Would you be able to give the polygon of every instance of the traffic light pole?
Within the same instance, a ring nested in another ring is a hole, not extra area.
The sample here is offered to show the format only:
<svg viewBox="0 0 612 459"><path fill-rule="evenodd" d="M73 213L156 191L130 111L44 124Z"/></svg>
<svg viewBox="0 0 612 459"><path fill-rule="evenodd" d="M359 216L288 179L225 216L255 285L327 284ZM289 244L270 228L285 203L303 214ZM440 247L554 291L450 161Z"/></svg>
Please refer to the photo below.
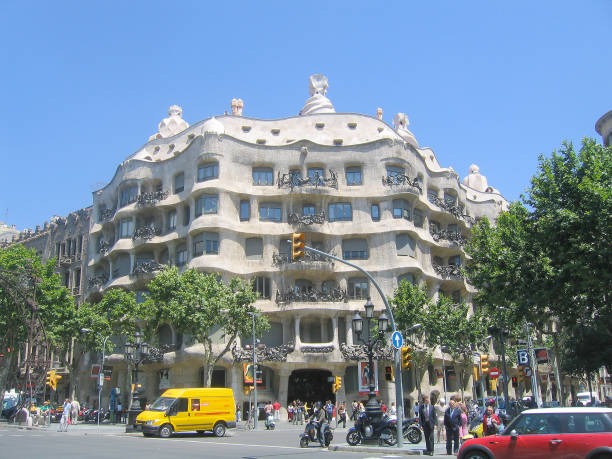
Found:
<svg viewBox="0 0 612 459"><path fill-rule="evenodd" d="M401 350L394 347L395 380L396 394L397 420L397 445L399 448L403 447L403 420L404 416L402 378ZM397 331L393 314L387 299L379 285L373 277L366 271L362 268L354 264L347 261L311 247L304 245L304 250L316 253L320 255L350 266L356 269L362 273L373 283L384 303L390 322L393 332Z"/></svg>

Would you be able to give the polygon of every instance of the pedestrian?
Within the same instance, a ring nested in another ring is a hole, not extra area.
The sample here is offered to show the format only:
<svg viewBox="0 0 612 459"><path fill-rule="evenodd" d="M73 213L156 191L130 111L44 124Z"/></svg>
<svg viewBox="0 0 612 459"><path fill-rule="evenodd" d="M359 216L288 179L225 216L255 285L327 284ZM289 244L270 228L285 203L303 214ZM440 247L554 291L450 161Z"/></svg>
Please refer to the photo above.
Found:
<svg viewBox="0 0 612 459"><path fill-rule="evenodd" d="M61 417L59 429L60 433L62 431L67 432L70 417L71 413L71 404L70 399L66 398L63 405L62 417Z"/></svg>
<svg viewBox="0 0 612 459"><path fill-rule="evenodd" d="M393 418L396 418L397 414L397 409L395 405L395 402L393 402L392 401L391 406L389 409L389 416Z"/></svg>
<svg viewBox="0 0 612 459"><path fill-rule="evenodd" d="M459 437L461 441L462 442L463 442L463 438L468 435L468 412L466 404L462 402L458 404L461 411L461 418L460 423L461 421L459 432Z"/></svg>
<svg viewBox="0 0 612 459"><path fill-rule="evenodd" d="M122 423L123 419L122 420L123 414L123 408L121 400L118 400L116 407L116 413L117 421L118 423Z"/></svg>
<svg viewBox="0 0 612 459"><path fill-rule="evenodd" d="M325 407L325 411L326 419L327 423L331 423L333 416L333 412L334 406L329 399L326 403Z"/></svg>
<svg viewBox="0 0 612 459"><path fill-rule="evenodd" d="M306 407L306 403L301 401L302 400L298 400L298 418L296 423L296 425L298 421L302 426L305 414Z"/></svg>
<svg viewBox="0 0 612 459"><path fill-rule="evenodd" d="M447 454L457 454L459 447L459 429L461 422L461 412L453 395L449 402L449 406L446 410L444 416L444 425L446 429L446 446Z"/></svg>
<svg viewBox="0 0 612 459"><path fill-rule="evenodd" d="M346 428L346 411L345 404L343 401L339 406L337 411L337 415L336 428L341 423L343 424L343 428Z"/></svg>
<svg viewBox="0 0 612 459"><path fill-rule="evenodd" d="M276 400L273 404L274 415L274 419L275 421L279 421L280 419L280 410L281 406L279 402L277 401Z"/></svg>
<svg viewBox="0 0 612 459"><path fill-rule="evenodd" d="M78 418L80 410L80 403L76 399L72 401L71 406L71 423L74 425L78 424Z"/></svg>
<svg viewBox="0 0 612 459"><path fill-rule="evenodd" d="M45 426L50 425L50 411L51 413L50 407L50 403L49 401L45 401L41 409L41 412L44 420L44 424Z"/></svg>
<svg viewBox="0 0 612 459"><path fill-rule="evenodd" d="M424 432L426 447L424 454L429 455L434 455L434 430L438 424L438 421L436 411L430 402L430 397L424 394L419 410L419 420Z"/></svg>
<svg viewBox="0 0 612 459"><path fill-rule="evenodd" d="M387 405L383 402L382 401L381 407L381 411L384 413L388 412L387 411Z"/></svg>
<svg viewBox="0 0 612 459"><path fill-rule="evenodd" d="M266 424L267 426L268 418L269 416L273 416L273 410L274 412L273 404L269 401L265 404L264 408L265 414Z"/></svg>
<svg viewBox="0 0 612 459"><path fill-rule="evenodd" d="M446 441L446 433L444 427L444 423L445 399L441 398L438 405L437 403L434 407L436 411L436 416L438 421L437 432L437 443L440 443L442 441Z"/></svg>
<svg viewBox="0 0 612 459"><path fill-rule="evenodd" d="M236 422L242 421L241 420L241 411L240 406L238 403L236 406Z"/></svg>
<svg viewBox="0 0 612 459"><path fill-rule="evenodd" d="M493 406L489 405L486 409L486 413L483 418L483 436L495 435L498 431L501 422L498 416L494 412Z"/></svg>
<svg viewBox="0 0 612 459"><path fill-rule="evenodd" d="M419 413L419 405L418 401L416 401L414 407L414 413L415 417L418 417Z"/></svg>
<svg viewBox="0 0 612 459"><path fill-rule="evenodd" d="M365 407L363 403L363 402L360 401L359 404L359 414L365 413Z"/></svg>
<svg viewBox="0 0 612 459"><path fill-rule="evenodd" d="M359 411L359 405L357 401L355 400L354 399L351 406L352 410L350 420L352 421L356 421Z"/></svg>
<svg viewBox="0 0 612 459"><path fill-rule="evenodd" d="M293 409L294 403L289 403L287 408L288 418L288 422L291 423L292 423L293 419Z"/></svg>

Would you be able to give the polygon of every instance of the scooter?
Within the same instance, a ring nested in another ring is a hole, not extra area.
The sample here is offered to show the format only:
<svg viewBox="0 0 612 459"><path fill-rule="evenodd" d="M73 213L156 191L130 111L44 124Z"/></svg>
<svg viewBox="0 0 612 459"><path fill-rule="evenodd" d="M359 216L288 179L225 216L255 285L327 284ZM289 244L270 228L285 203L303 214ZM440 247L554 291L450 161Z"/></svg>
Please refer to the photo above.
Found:
<svg viewBox="0 0 612 459"><path fill-rule="evenodd" d="M360 443L371 442L377 440L379 444L385 443L390 446L397 444L397 434L396 421L385 415L378 421L373 424L365 413L361 413L355 423L354 427L350 428L347 434L346 440L349 445L355 446Z"/></svg>
<svg viewBox="0 0 612 459"><path fill-rule="evenodd" d="M267 430L274 430L275 426L275 423L274 418L272 413L269 413L266 418L265 422L265 426Z"/></svg>
<svg viewBox="0 0 612 459"><path fill-rule="evenodd" d="M423 435L419 421L419 418L415 418L411 420L405 421L402 429L403 435L408 441L414 444L420 443L422 441Z"/></svg>
<svg viewBox="0 0 612 459"><path fill-rule="evenodd" d="M306 424L304 433L300 434L300 447L304 448L308 447L310 442L318 442L317 431L317 426L315 422L311 419ZM325 427L323 434L325 448L329 445L333 439L333 434L330 425L326 422Z"/></svg>

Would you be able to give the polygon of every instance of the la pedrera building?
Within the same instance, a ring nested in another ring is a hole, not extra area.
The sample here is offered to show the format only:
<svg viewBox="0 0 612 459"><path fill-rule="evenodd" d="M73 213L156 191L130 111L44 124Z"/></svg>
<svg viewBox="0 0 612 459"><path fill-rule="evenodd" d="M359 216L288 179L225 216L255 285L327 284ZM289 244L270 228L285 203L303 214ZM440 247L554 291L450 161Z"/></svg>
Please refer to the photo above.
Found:
<svg viewBox="0 0 612 459"><path fill-rule="evenodd" d="M323 75L310 76L310 94L298 116L264 121L243 116L243 101L233 99L230 114L215 116L189 126L182 118L182 108L173 105L149 142L119 165L113 180L94 194L88 254L88 300L95 301L106 289L119 287L136 291L140 301L146 296L147 283L164 264L219 274L225 281L236 275L251 280L259 295L256 306L268 316L272 328L260 341L265 347L257 352L264 368L258 400L277 400L285 407L291 400L333 400L331 376L342 376L344 385L336 395L338 401L364 399L359 361L365 360L352 329L352 318L370 296L379 313L385 305L364 276L349 266L307 253L304 261L292 262L289 239L294 232L306 233L306 244L357 264L372 274L389 297L402 279L427 286L432 296L443 294L469 303L473 292L458 269L465 260L463 245L475 220L484 216L492 220L508 204L498 191L489 186L475 164L462 182L453 168L440 166L432 149L421 147L409 129L406 114L397 113L391 126L383 121L381 108L375 116L337 112L326 95L328 83ZM165 350L140 367L147 398L152 399L167 387L199 386L202 382L202 346L165 324L158 331L158 347ZM240 341L214 371L213 385L233 388L237 403L249 403L243 369L251 354ZM421 383L422 390L443 389L442 366L447 368L447 392L459 390L452 364L437 351ZM379 396L388 403L395 398L389 362L382 354L377 366ZM126 365L120 352L106 360L113 368L111 387L125 387ZM407 372L404 387L409 406L416 396L414 376ZM219 347L225 344L221 332L215 336Z"/></svg>

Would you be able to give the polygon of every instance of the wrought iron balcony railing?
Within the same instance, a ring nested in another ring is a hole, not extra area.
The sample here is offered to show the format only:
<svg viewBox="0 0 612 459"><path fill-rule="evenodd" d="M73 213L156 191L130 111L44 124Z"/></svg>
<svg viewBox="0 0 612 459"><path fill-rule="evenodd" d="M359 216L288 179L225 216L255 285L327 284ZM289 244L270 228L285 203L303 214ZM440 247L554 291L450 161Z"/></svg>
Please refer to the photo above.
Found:
<svg viewBox="0 0 612 459"><path fill-rule="evenodd" d="M116 212L116 208L111 208L113 209L102 209L100 212L100 222L106 222L112 220Z"/></svg>
<svg viewBox="0 0 612 459"><path fill-rule="evenodd" d="M462 220L471 225L475 223L475 219L465 213L465 206L457 204L456 202L446 202L435 196L428 198L430 202L434 204L452 215L456 218Z"/></svg>
<svg viewBox="0 0 612 459"><path fill-rule="evenodd" d="M325 290L317 290L313 288L289 289L283 291L277 290L275 301L278 304L282 303L286 304L294 302L347 302L347 292L339 287L336 287Z"/></svg>
<svg viewBox="0 0 612 459"><path fill-rule="evenodd" d="M398 174L396 175L387 175L382 177L382 182L384 186L403 186L407 187L410 191L417 192L422 195L422 187L420 181L416 178L411 178L405 175Z"/></svg>
<svg viewBox="0 0 612 459"><path fill-rule="evenodd" d="M290 341L290 343L272 347L262 345L256 348L257 361L276 361L281 362L287 360L287 354L294 352L294 343ZM253 351L250 349L239 348L235 342L232 350L232 354L235 361L244 362L252 361L253 357Z"/></svg>
<svg viewBox="0 0 612 459"><path fill-rule="evenodd" d="M297 174L287 173L282 173L279 171L277 175L277 182L278 188L288 188L292 191L296 188L309 187L313 187L317 188L322 187L338 188L338 183L336 171L329 169L329 178L322 177L317 171L311 176L303 178Z"/></svg>
<svg viewBox="0 0 612 459"><path fill-rule="evenodd" d="M157 202L165 200L169 195L168 191L155 191L153 192L144 192L138 195L137 201L137 205L142 207L143 206L154 206Z"/></svg>
<svg viewBox="0 0 612 459"><path fill-rule="evenodd" d="M433 262L433 267L437 274L443 277L464 278L460 265L451 264L449 265L441 265Z"/></svg>
<svg viewBox="0 0 612 459"><path fill-rule="evenodd" d="M303 259L297 261L293 261L290 253L273 253L273 264L276 266L281 266L286 264L297 263L309 263L318 262L333 263L332 260L322 255L313 252L305 251ZM332 255L336 256L334 251L327 251ZM324 252L326 250L320 249Z"/></svg>
<svg viewBox="0 0 612 459"><path fill-rule="evenodd" d="M108 275L96 275L98 276L89 277L88 280L88 285L89 289L97 288L101 287L109 281Z"/></svg>
<svg viewBox="0 0 612 459"><path fill-rule="evenodd" d="M133 240L141 239L145 240L149 240L156 236L161 234L160 228L154 225L144 225L136 228L132 237Z"/></svg>
<svg viewBox="0 0 612 459"><path fill-rule="evenodd" d="M97 251L99 254L106 255L112 244L104 240L100 240L98 243Z"/></svg>
<svg viewBox="0 0 612 459"><path fill-rule="evenodd" d="M153 260L148 260L146 261L141 261L136 263L132 271L133 275L143 275L152 274L163 269L164 265L157 262Z"/></svg>
<svg viewBox="0 0 612 459"><path fill-rule="evenodd" d="M304 225L321 224L325 222L325 212L321 211L320 213L311 215L302 215L295 213L291 212L288 216L288 223L294 225Z"/></svg>
<svg viewBox="0 0 612 459"><path fill-rule="evenodd" d="M434 225L430 225L429 231L433 239L437 242L441 240L445 240L453 243L457 245L462 246L466 243L466 239L463 236L459 231L446 230L442 230L438 229Z"/></svg>

